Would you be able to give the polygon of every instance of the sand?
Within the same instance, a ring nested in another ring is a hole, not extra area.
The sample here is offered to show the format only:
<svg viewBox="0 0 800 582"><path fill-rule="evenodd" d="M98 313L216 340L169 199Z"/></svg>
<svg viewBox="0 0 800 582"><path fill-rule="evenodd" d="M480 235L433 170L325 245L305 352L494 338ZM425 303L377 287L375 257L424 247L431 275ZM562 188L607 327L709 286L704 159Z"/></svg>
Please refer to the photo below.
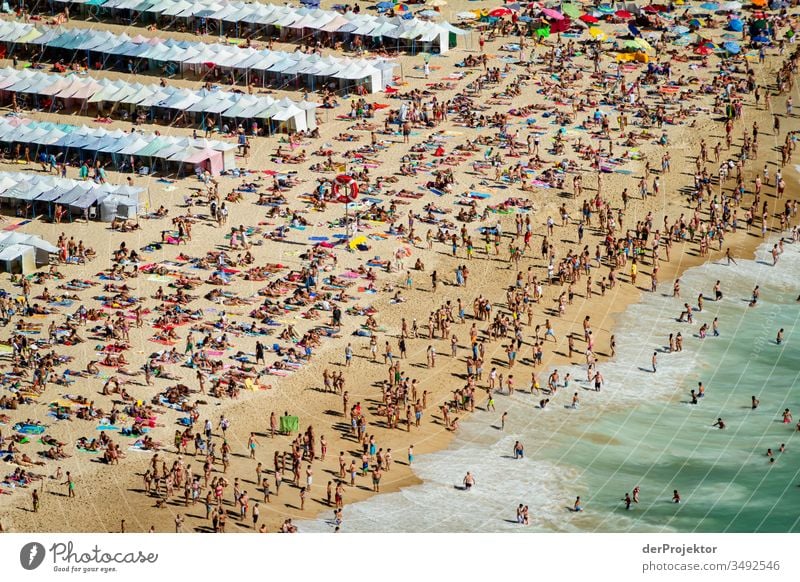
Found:
<svg viewBox="0 0 800 582"><path fill-rule="evenodd" d="M418 481L406 461L406 450L413 444L416 456L447 447L454 434L444 428L438 409L463 382L471 318L464 324L454 324L453 331L459 338L461 358L450 358L447 340L408 339L408 357L400 366L430 394L421 428L389 430L373 414L380 399L379 383L387 377L386 366L369 360L368 339L351 335L365 318L345 315L340 339L325 341L314 354L311 362L287 377L265 376L261 383L272 385L270 390L243 393L237 400L202 397L209 404L202 406L198 431L207 417L215 424L222 413L232 421L226 437L232 448L232 463L225 477L232 483L237 476L252 500L260 502L261 522L267 522L268 531L276 531L285 518L309 518L320 512L333 515L324 500L326 483L338 473L338 453L344 451L348 460L360 457L360 447L348 433L340 396L322 391L322 370L344 371L351 404L360 401L368 409L368 434L374 434L379 447L391 450L395 462L380 482L383 493L414 485ZM67 499L64 486L49 478L35 485L43 489L41 510L34 514L30 509L30 488L0 496L0 520L7 531L119 531L121 520L126 520L126 531L174 531L175 514L186 514L185 531L209 531L202 502L185 508L180 490L163 509L155 507L157 500L144 494L142 477L153 453L128 451L124 437L113 436L127 454L117 467L96 462L98 457L75 450L74 442L81 436L97 437L94 423L80 420L55 422L47 417L48 403L60 398L66 389L51 384L34 404L9 413L14 420L0 429L8 437L14 421L30 417L49 423L47 434L67 443L70 458L32 469L50 476L59 466L72 472L77 484L77 499ZM405 272L381 273L375 287L393 286L393 291L370 294L348 290L356 299L342 306L371 305L377 310L377 323L387 331L378 336L379 354L386 338L396 347L401 318L417 319L423 332L429 314L447 300L463 299L469 315L473 298L480 294L491 299L496 308L505 303L505 289L514 282L516 270L508 268L505 238L499 257L484 258L480 243L476 258L469 262L470 276L467 290L452 285L454 267L467 261L462 248L457 258L450 257L449 245L437 244L429 252L423 239L427 226L416 223L423 240L415 245L406 265L421 257L425 264L425 273L413 272L413 289L405 289ZM722 124L702 116L687 119L687 124L667 127L674 170L661 178L662 196L641 201L635 193L644 162L630 162L624 166L631 174L604 174L603 196L618 208L622 189L627 187L633 198L625 215L625 226L630 228L652 211L659 226L665 213L673 220L680 214L690 212L679 189L691 184L700 139L705 137L711 149L716 141L724 139ZM649 288L650 264L641 264L637 289L628 283L627 269L620 269L620 284L601 297L597 289L591 298L584 297L584 282L577 283L575 300L561 319L550 313L563 287L546 285L544 299L535 309L534 326L550 318L560 341L545 343L544 367L539 369L540 377L546 378L545 369L566 362L566 334L580 331L584 315L591 315L600 363L608 359L608 346L616 316ZM327 459L313 461L314 483L304 511L299 510L299 489L290 485L288 472L279 495L273 495L271 503L263 503L255 479L256 462L262 462L266 472L271 473L274 451L289 451L291 437L268 438L268 415L286 412L299 416L301 430L312 424L317 435L325 435L329 444ZM304 164L279 166L269 162L279 137L253 139L249 159L240 165L259 170L298 171L303 183L286 193L290 209L300 211L311 224L305 231L292 230L284 243L266 241L252 250L258 264L279 262L296 269L304 263L298 256L309 248L308 236L331 236L344 230L330 230L324 225L342 216L343 206L330 204L324 213L309 209L296 196L313 188L317 175L308 171L309 165L323 160L313 156ZM54 243L61 231L89 243L97 251L97 259L84 266L58 266L67 278L91 278L108 266L111 252L123 241L136 250L160 238L169 221L140 219L141 230L125 234L110 231L107 224L96 222L55 225L36 219L20 231L40 235ZM495 191L488 202L496 204L509 196L526 196L535 201L533 255L527 253L519 268L524 272L530 264L541 279L548 268L538 252L548 215L560 224L558 208L565 202L573 222L569 227L556 226L553 242L560 257L570 250L578 250L575 219L579 214L581 201L570 197L571 186L567 181L564 195L553 189L526 194L515 186ZM321 138L300 146L310 152L327 143L336 153L333 159L340 159L344 151L369 142L369 132L351 131L362 137L357 143L334 142L333 137L349 128L353 122L334 118L349 111L346 101L333 112L322 110ZM192 242L180 247L165 245L162 250L144 255L147 263L174 259L179 253L198 257L213 245L225 244L223 237L227 230L202 222L195 225ZM135 184L147 186L152 208L162 204L170 209L170 217L185 212L183 197L202 184L191 178L167 185L150 178L135 177ZM758 171L766 161L773 162L770 111L755 110L749 97L743 119L736 124L734 149L738 152L739 136L757 120L763 137L759 160L750 164L749 171ZM701 258L696 244L674 244L671 261L660 263L659 281L671 281L689 267L720 258L719 251ZM390 238L384 241L369 240L370 251L350 253L338 248L336 273L356 268L375 255L388 259L399 244ZM392 145L378 156L382 165L370 171L371 176L393 176L407 150L400 136L377 136ZM256 206L254 194L237 203L229 203L229 225L255 226L264 221L264 207ZM159 416L160 426L149 433L166 446L159 454L170 466L177 457L172 442L179 413L170 410ZM129 358L133 370L142 364L147 355L163 347L148 340L154 331L148 327L131 330ZM736 257L749 257L762 238L742 232L726 235L726 244ZM112 405L112 398L100 395L103 379L88 379L70 387L68 392L84 394L106 410ZM475 136L494 134L496 129L478 131L445 122L435 130L454 132L445 145L449 154L453 146ZM429 82L435 82L450 73L469 51L459 48L445 57L431 59L436 67ZM134 377L126 388L135 398L146 400L175 383L157 379L153 387L146 386L142 377ZM400 91L425 87L421 72L413 68L422 64L422 57L402 57L405 83ZM469 187L483 179L467 165L452 168L456 178L455 194L474 189L486 190L486 186ZM56 350L74 357L71 368L81 368L95 356L94 346L100 342L91 340L74 347ZM428 201L453 208L453 193L438 199L430 193L398 208L401 224L408 209L419 212ZM151 297L161 283L142 275L128 282L151 308L157 304ZM507 374L502 341L488 342L484 378L493 365ZM358 477L357 487L345 486L344 505L350 504L373 494L370 477ZM759 83L772 83L779 58L772 49L767 66L756 70ZM85 116L34 113L31 118L92 124ZM293 324L300 334L317 322L291 314L277 318L284 324ZM663 149L646 139L639 149L657 168ZM239 280L230 289L248 298L266 284ZM516 106L544 101L532 80L522 98L513 100ZM519 360L514 370L520 389L527 389L531 367ZM172 365L171 370L193 389L198 387L192 370ZM472 73L453 90L436 93L438 99L450 98L478 75L479 69L467 69ZM513 215L491 215L484 225L493 225L501 218L505 234L513 231ZM416 184L430 178L424 174L416 178L400 177L400 182L385 187L415 189ZM223 309L201 298L211 287L205 284L192 293L200 297L190 307ZM593 196L596 180L583 161L585 197ZM250 306L225 308L232 321L246 321ZM253 531L250 520L229 519L227 531ZM143 126L144 131L158 130L167 135L189 135L192 129ZM487 43L485 51L498 56L500 46L517 38L502 37ZM432 343L439 354L435 369L426 369L426 348ZM252 353L256 338L234 338L236 348ZM224 177L220 179L220 192L223 196L243 180ZM248 459L247 440L252 431L258 440L256 460ZM350 368L343 368L344 346L350 342L356 355ZM487 3L451 2L452 12L491 5ZM591 249L602 240L594 229L587 228L584 243ZM79 294L89 308L102 286ZM431 293L429 274L436 269L442 282L435 293ZM495 423L499 414L482 411L483 390L476 413ZM38 166L0 165L0 170L38 171ZM529 355L532 330L527 328L520 358ZM225 489L225 508L234 515L232 486ZM399 106L400 102L375 94L366 100ZM202 458L183 459L197 473L202 474ZM33 458L44 446L33 443L21 448ZM187 328L178 328L177 350L183 351ZM410 144L420 143L426 136L426 130L415 129ZM392 305L389 300L398 288L408 301ZM90 26L119 32L123 27L92 22ZM782 119L782 133L797 126L795 119ZM794 185L796 177L790 166L783 170L786 181ZM386 225L368 223L367 233L386 230ZM676 63L674 75L689 74L684 63ZM123 183L126 177L110 171L110 182ZM157 77L137 75L137 82L159 82ZM198 88L200 83L192 80L168 81ZM503 85L523 69L513 65ZM595 281L609 272L607 266L592 274ZM783 111L782 98L773 98L773 109ZM19 294L3 274L3 288ZM483 90L483 98L501 89L497 85ZM378 113L375 123L381 128L385 110ZM508 105L496 105L489 111L508 111ZM591 70L591 64L583 57L575 61ZM552 154L542 152L544 162L557 160ZM116 122L107 126L129 129L131 125ZM781 202L772 198L773 210L781 210ZM708 106L712 99L704 96L697 101ZM44 286L34 285L32 295L38 295ZM299 100L298 92L280 93ZM129 75L100 73L122 79ZM576 341L579 351L585 348L582 339ZM592 399L588 396L582 406L592 406ZM223 354L227 364L234 350ZM269 346L276 340L274 336L263 341ZM13 471L12 465L5 465L4 474ZM207 207L197 207L194 213L207 211ZM20 220L6 216L6 224ZM53 292L57 282L45 284ZM6 339L11 331L8 327L1 336ZM214 475L220 475L221 465L216 465ZM367 285L362 278L354 287ZM556 400L568 399L568 395L560 394ZM471 233L479 224L469 223ZM618 143L619 131L611 131ZM69 175L74 177L78 170L71 168ZM556 128L548 126L548 137Z"/></svg>

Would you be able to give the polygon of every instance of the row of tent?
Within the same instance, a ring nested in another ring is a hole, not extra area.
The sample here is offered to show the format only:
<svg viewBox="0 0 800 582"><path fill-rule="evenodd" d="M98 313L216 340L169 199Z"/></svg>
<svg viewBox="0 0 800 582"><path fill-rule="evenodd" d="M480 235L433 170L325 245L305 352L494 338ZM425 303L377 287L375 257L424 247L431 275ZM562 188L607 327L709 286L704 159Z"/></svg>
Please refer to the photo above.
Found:
<svg viewBox="0 0 800 582"><path fill-rule="evenodd" d="M312 130L316 128L316 111L318 104L306 101L296 102L287 99L277 100L267 95L250 95L219 90L201 89L197 90L152 84L130 83L122 80L96 79L75 74L65 76L28 69L18 70L11 68L0 69L0 95L5 95L4 104L10 100L12 94L26 94L35 96L40 108L47 98L52 102L50 108L54 106L54 99L78 101L81 110L88 109L95 104L99 115L121 106L131 111L138 108L148 111L154 119L159 109L171 111L174 115L184 112L200 118L199 122L203 127L209 114L218 115L220 127L223 118L273 122L267 124L271 132L273 124L277 130L296 131Z"/></svg>
<svg viewBox="0 0 800 582"><path fill-rule="evenodd" d="M110 223L115 217L134 218L138 215L141 199L144 188L125 185L99 184L91 180L77 180L48 175L42 175L18 172L0 172L0 204L8 204L12 206L25 206L29 209L23 214L33 216L40 214L53 215L53 210L56 205L64 207L70 215L88 216Z"/></svg>
<svg viewBox="0 0 800 582"><path fill-rule="evenodd" d="M364 86L369 93L378 93L391 83L396 63L383 59L354 59L303 53L299 51L292 52L261 50L246 47L145 37L138 35L132 38L126 34L115 35L111 32L87 29L44 28L16 22L5 22L0 25L0 42L8 46L7 58L12 54L15 46L28 46L57 57L66 51L75 52L84 51L90 64L99 60L104 63L114 57L122 61L148 62L151 69L164 68L173 64L182 73L189 70L198 75L214 67L244 76L249 84L252 78L260 78L263 85L268 77L277 79L287 85L293 80L304 79L313 90L317 84L323 83L335 89L350 90L358 85ZM98 55L99 59L91 60L91 54Z"/></svg>
<svg viewBox="0 0 800 582"><path fill-rule="evenodd" d="M237 33L264 31L265 35L279 34L284 38L289 30L303 33L329 33L382 39L385 45L394 46L398 39L412 40L423 44L422 50L444 53L457 44L457 36L469 33L445 21L435 22L413 18L377 16L373 14L348 12L344 13L316 8L281 6L271 4L206 0L54 0L62 4L86 6L85 13L95 15L98 11L125 17L134 14L141 15L137 20L143 24L158 17L174 19L215 21L219 23L219 35L225 34L225 26L234 27ZM410 44L403 44L404 48L415 46Z"/></svg>
<svg viewBox="0 0 800 582"><path fill-rule="evenodd" d="M80 166L81 162L97 163L111 162L119 171L131 171L136 169L143 174L158 172L165 174L181 174L187 165L196 173L207 171L216 176L224 170L236 169L236 144L212 140L164 136L151 133L125 132L119 129L111 131L105 129L37 121L15 117L0 118L0 143L30 148L29 152L38 158L43 152L47 158L52 155L57 160Z"/></svg>
<svg viewBox="0 0 800 582"><path fill-rule="evenodd" d="M4 231L0 233L0 272L7 272L15 274L25 274L33 272L39 267L49 264L50 256L58 252L57 247L35 235Z"/></svg>

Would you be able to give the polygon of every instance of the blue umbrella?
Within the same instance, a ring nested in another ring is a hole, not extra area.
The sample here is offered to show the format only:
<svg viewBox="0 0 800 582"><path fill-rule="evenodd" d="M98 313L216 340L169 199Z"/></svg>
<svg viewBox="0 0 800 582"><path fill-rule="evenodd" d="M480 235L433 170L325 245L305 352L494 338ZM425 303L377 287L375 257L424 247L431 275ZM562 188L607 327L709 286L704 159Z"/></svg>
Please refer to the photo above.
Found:
<svg viewBox="0 0 800 582"><path fill-rule="evenodd" d="M700 7L701 8L708 11L715 11L719 9L719 5L717 3L711 2L708 2L701 4Z"/></svg>
<svg viewBox="0 0 800 582"><path fill-rule="evenodd" d="M740 54L741 50L740 46L736 42L728 41L723 44L723 48L727 51L732 54Z"/></svg>
<svg viewBox="0 0 800 582"><path fill-rule="evenodd" d="M628 24L628 29L633 36L636 37L641 35L640 31L636 26L632 24Z"/></svg>
<svg viewBox="0 0 800 582"><path fill-rule="evenodd" d="M393 8L394 4L392 2L388 2L384 1L385 2L379 2L375 7L379 10L387 10Z"/></svg>
<svg viewBox="0 0 800 582"><path fill-rule="evenodd" d="M600 12L606 14L611 14L615 12L615 8L613 6L607 5L601 5L596 9Z"/></svg>
<svg viewBox="0 0 800 582"><path fill-rule="evenodd" d="M687 27L682 25L678 25L672 28L672 32L678 35L683 35L689 32L691 30Z"/></svg>
<svg viewBox="0 0 800 582"><path fill-rule="evenodd" d="M733 31L737 32L741 32L743 29L744 24L741 20L737 19L734 19L729 22L728 28Z"/></svg>
<svg viewBox="0 0 800 582"><path fill-rule="evenodd" d="M771 41L770 40L769 38L763 35L759 35L752 38L753 42L763 43L767 43Z"/></svg>

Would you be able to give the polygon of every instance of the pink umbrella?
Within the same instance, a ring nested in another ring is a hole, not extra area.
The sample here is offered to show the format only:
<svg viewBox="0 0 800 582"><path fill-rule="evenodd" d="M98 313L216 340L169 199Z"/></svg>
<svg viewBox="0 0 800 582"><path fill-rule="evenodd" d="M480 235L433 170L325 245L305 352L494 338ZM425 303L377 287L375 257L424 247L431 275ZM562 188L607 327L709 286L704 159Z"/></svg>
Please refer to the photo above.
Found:
<svg viewBox="0 0 800 582"><path fill-rule="evenodd" d="M548 18L555 20L564 20L564 15L557 11L552 9L546 8L542 8L542 14Z"/></svg>

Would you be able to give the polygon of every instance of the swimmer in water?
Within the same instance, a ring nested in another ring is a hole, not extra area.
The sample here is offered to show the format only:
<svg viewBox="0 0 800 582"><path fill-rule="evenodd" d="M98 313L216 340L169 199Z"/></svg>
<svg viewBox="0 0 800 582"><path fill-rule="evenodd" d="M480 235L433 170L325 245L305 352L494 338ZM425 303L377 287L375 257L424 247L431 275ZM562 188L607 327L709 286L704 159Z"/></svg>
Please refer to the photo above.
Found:
<svg viewBox="0 0 800 582"><path fill-rule="evenodd" d="M681 499L678 491L677 489L673 491L673 495L672 499L673 503L680 503Z"/></svg>
<svg viewBox="0 0 800 582"><path fill-rule="evenodd" d="M465 490L469 491L472 487L476 483L474 478L469 471L468 473L467 471L466 475L463 480L464 488Z"/></svg>
<svg viewBox="0 0 800 582"><path fill-rule="evenodd" d="M758 399L753 395L751 398L751 408L754 409L758 408L759 404L760 404L760 400Z"/></svg>
<svg viewBox="0 0 800 582"><path fill-rule="evenodd" d="M784 332L784 328L781 328L778 332L776 338L776 343L777 345L781 345L783 341Z"/></svg>
<svg viewBox="0 0 800 582"><path fill-rule="evenodd" d="M752 298L750 304L750 306L755 306L760 296L760 288L757 284L753 290L752 294Z"/></svg>
<svg viewBox="0 0 800 582"><path fill-rule="evenodd" d="M638 504L639 500L640 487L637 485L633 490L633 502Z"/></svg>
<svg viewBox="0 0 800 582"><path fill-rule="evenodd" d="M575 500L574 504L574 508L573 508L575 512L579 512L583 511L583 508L581 504L581 499L579 495Z"/></svg>
<svg viewBox="0 0 800 582"><path fill-rule="evenodd" d="M725 424L723 420L720 418L718 418L716 422L713 425L712 423L712 427L718 427L719 429L723 429L725 428Z"/></svg>

